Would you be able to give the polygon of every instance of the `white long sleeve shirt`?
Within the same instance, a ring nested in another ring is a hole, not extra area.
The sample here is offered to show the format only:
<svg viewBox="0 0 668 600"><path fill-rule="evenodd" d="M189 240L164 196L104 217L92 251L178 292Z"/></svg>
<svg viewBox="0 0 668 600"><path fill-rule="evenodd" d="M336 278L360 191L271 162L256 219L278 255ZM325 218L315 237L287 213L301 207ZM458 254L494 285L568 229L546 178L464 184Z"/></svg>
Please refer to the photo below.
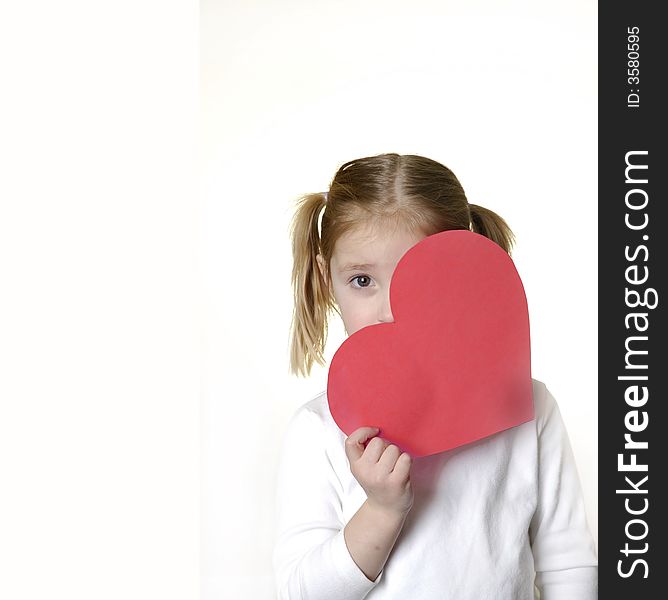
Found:
<svg viewBox="0 0 668 600"><path fill-rule="evenodd" d="M290 421L283 441L277 482L274 572L279 600L534 600L534 582L544 600L592 600L597 598L597 558L586 520L581 489L569 441L556 401L543 383L533 379L535 420L459 448L414 460L410 475L415 500L385 566L374 582L368 579L351 557L345 542L343 528L367 498L365 492L351 473L344 447L346 437L331 417L325 391L299 408Z"/></svg>

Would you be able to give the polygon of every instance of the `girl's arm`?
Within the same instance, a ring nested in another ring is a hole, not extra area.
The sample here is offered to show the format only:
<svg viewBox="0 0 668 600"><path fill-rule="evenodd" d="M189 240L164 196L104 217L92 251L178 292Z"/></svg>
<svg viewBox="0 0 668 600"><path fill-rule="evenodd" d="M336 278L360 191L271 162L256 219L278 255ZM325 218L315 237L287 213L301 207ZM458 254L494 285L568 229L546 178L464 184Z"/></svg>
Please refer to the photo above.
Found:
<svg viewBox="0 0 668 600"><path fill-rule="evenodd" d="M541 593L541 600L596 600L598 579L596 555L592 537L587 526L584 503L576 467L567 433L555 400L547 388L543 386L542 397L536 399L538 438L538 499L537 508L530 526L530 533L536 573L536 585Z"/></svg>
<svg viewBox="0 0 668 600"><path fill-rule="evenodd" d="M390 520L384 521L380 512L365 502L346 527L343 518L341 500L343 490L326 452L327 433L319 415L303 407L292 418L285 434L278 472L276 504L276 535L273 556L274 575L279 600L362 600L382 579L382 567L403 523ZM370 579L351 556L346 540L358 557L369 557L360 561L370 575L381 571L374 580ZM372 530L373 536L364 534Z"/></svg>
<svg viewBox="0 0 668 600"><path fill-rule="evenodd" d="M374 506L367 499L345 527L344 534L347 547L355 562L370 580L376 581L384 566L403 526L407 513L381 509Z"/></svg>
<svg viewBox="0 0 668 600"><path fill-rule="evenodd" d="M347 547L355 562L370 580L375 581L384 566L400 532L413 503L413 493L410 480L410 468L413 462L407 453L402 453L398 447L377 436L379 429L374 427L360 427L351 433L345 440L345 451L351 472L366 493L367 499L346 526L344 531Z"/></svg>

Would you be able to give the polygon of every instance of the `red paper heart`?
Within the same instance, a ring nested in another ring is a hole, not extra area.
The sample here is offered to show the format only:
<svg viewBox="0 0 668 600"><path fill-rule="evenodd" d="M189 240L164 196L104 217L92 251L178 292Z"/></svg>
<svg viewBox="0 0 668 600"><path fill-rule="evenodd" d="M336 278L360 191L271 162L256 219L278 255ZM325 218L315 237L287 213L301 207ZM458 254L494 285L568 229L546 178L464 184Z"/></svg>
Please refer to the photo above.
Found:
<svg viewBox="0 0 668 600"><path fill-rule="evenodd" d="M528 310L523 285L511 258L500 246L485 237L467 230L451 230L428 236L409 249L398 262L391 279L390 300L394 322L365 326L347 338L333 356L328 374L327 395L331 414L342 431L348 435L361 426L380 427L379 435L415 457L430 455L468 443L531 420L534 416L532 393Z"/></svg>

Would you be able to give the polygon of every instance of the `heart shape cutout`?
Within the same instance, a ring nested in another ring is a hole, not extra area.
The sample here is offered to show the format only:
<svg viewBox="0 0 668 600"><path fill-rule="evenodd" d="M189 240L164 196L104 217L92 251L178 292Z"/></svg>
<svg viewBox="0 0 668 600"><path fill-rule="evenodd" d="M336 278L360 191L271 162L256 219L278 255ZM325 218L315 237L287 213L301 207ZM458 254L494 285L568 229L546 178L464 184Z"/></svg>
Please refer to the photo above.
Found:
<svg viewBox="0 0 668 600"><path fill-rule="evenodd" d="M394 270L390 286L390 300L394 322L365 326L348 337L333 355L328 374L327 395L331 416L346 435L363 426L379 426L379 435L415 457L425 456L455 448L534 419L531 374L528 306L522 282L511 258L499 245L485 237L467 230L448 230L426 237L405 252Z"/></svg>

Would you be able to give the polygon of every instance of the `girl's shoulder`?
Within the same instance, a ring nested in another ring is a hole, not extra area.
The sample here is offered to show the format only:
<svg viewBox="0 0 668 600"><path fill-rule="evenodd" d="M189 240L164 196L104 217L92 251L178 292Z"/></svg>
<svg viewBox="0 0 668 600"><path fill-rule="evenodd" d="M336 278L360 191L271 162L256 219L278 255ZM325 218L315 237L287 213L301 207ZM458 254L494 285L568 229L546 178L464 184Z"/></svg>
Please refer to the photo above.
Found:
<svg viewBox="0 0 668 600"><path fill-rule="evenodd" d="M546 425L554 415L559 415L559 410L557 402L555 398L545 383L539 380L532 378L533 397L536 428L538 433L542 432Z"/></svg>
<svg viewBox="0 0 668 600"><path fill-rule="evenodd" d="M300 406L293 414L292 419L311 419L315 418L323 422L327 421L327 417L331 418L328 405L326 391L322 391Z"/></svg>
<svg viewBox="0 0 668 600"><path fill-rule="evenodd" d="M325 417L329 412L326 390L323 390L317 394L301 406L298 410L305 410L313 412L322 417Z"/></svg>
<svg viewBox="0 0 668 600"><path fill-rule="evenodd" d="M537 412L546 408L550 401L548 397L550 395L545 383L532 377L532 387L534 407Z"/></svg>
<svg viewBox="0 0 668 600"><path fill-rule="evenodd" d="M291 418L289 424L289 429L304 429L321 434L333 435L337 438L343 435L334 421L329 408L326 391L322 391L296 409Z"/></svg>

